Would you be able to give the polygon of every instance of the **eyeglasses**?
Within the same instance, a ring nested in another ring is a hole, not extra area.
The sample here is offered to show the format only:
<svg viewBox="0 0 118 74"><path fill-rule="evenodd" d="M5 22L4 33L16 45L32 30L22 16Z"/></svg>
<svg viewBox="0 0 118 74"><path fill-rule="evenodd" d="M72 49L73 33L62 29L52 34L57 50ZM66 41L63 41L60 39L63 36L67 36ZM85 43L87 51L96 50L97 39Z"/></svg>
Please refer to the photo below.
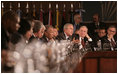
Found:
<svg viewBox="0 0 118 74"><path fill-rule="evenodd" d="M115 33L113 32L117 32L115 31L109 30L109 31Z"/></svg>

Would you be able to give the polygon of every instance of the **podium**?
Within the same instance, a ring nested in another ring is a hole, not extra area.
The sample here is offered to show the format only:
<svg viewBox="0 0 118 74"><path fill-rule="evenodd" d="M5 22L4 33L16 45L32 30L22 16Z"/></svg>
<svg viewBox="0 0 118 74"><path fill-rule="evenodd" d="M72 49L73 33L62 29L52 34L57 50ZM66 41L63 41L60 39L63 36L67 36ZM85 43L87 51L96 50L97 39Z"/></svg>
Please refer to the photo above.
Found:
<svg viewBox="0 0 118 74"><path fill-rule="evenodd" d="M98 51L94 52L89 52L85 55L80 63L79 62L76 68L75 67L74 73L117 73L117 51Z"/></svg>

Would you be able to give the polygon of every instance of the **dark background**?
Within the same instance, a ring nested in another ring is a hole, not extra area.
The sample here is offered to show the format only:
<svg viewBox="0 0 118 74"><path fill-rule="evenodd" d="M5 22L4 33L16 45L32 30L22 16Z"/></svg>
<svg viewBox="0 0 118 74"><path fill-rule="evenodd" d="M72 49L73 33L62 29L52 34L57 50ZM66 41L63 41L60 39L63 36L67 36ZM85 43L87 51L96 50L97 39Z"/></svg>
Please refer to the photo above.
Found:
<svg viewBox="0 0 118 74"><path fill-rule="evenodd" d="M107 22L110 23L108 22L116 23L117 21L117 1L114 1L114 4L115 3L113 7L112 8L113 2L113 1L3 1L0 3L4 3L4 11L9 10L10 6L10 2L12 6L12 10L13 10L17 11L18 7L18 3L20 2L21 8L20 8L22 11L22 16L25 16L26 10L26 5L28 2L29 6L29 13L32 17L33 8L33 4L35 4L36 14L36 18L34 19L39 19L39 12L40 6L42 3L42 7L44 12L44 22L45 20L44 24L48 24L48 19L49 3L51 3L52 15L53 25L55 25L56 13L56 4L58 4L59 8L59 24L61 24L62 20L61 21L62 17L63 6L65 3L66 7L66 22L70 22L70 16L71 4L75 5L74 6L74 11L78 9L79 9L79 3L81 3L81 8L82 8L87 12L83 13L83 22L90 22L92 21L92 17L94 13L98 13L100 15L101 19L101 21ZM114 9L116 10L113 15L113 16L109 18L106 16L103 15L107 14L110 10L111 9L112 9L111 12L111 14ZM102 14L102 6L100 5L104 4L103 5L104 14ZM108 7L108 3L110 2L110 7ZM105 10L107 10L108 9L107 13Z"/></svg>

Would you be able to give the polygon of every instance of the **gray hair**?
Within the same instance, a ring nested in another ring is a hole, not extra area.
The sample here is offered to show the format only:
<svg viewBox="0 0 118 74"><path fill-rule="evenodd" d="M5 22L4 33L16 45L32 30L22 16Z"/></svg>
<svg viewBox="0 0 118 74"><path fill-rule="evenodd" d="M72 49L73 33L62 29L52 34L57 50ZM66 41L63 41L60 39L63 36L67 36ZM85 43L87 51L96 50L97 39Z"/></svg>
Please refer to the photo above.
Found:
<svg viewBox="0 0 118 74"><path fill-rule="evenodd" d="M88 32L88 30L87 26L80 26L79 31L81 27L82 28L86 28L87 30Z"/></svg>
<svg viewBox="0 0 118 74"><path fill-rule="evenodd" d="M45 27L41 21L37 20L34 21L34 25L33 32L35 33L42 29L43 27L45 30Z"/></svg>
<svg viewBox="0 0 118 74"><path fill-rule="evenodd" d="M72 26L74 25L70 23L66 23L63 28L63 30L68 28L69 25L73 25Z"/></svg>
<svg viewBox="0 0 118 74"><path fill-rule="evenodd" d="M45 25L45 29L46 27L45 32L50 28L53 28L53 26L49 25Z"/></svg>

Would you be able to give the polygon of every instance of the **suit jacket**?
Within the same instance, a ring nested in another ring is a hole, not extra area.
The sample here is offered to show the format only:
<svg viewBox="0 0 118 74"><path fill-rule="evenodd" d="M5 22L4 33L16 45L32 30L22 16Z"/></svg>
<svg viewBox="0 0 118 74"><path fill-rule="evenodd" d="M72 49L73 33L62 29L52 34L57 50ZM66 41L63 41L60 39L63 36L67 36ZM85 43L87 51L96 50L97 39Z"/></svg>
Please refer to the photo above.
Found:
<svg viewBox="0 0 118 74"><path fill-rule="evenodd" d="M84 43L86 43L88 41L89 43L90 45L90 49L91 47L92 51L94 51L93 47L93 43L92 45L93 41L89 41L88 40L88 38L86 37L84 37ZM72 39L75 38L75 40L78 39L78 41L80 36L77 34L73 34Z"/></svg>
<svg viewBox="0 0 118 74"><path fill-rule="evenodd" d="M42 42L47 43L48 43L48 41L45 35L41 38L41 40Z"/></svg>
<svg viewBox="0 0 118 74"><path fill-rule="evenodd" d="M104 43L108 43L108 45L106 45L110 47L108 48L112 48L110 46L110 41L108 39L107 35L103 37L101 41L102 41L102 47L104 50L103 45ZM116 44L115 49L117 46L117 37L114 36L114 39ZM109 50L110 50L110 49L109 49Z"/></svg>
<svg viewBox="0 0 118 74"><path fill-rule="evenodd" d="M40 40L40 39L36 37L33 35L32 35L29 40L29 43L33 41L34 40Z"/></svg>
<svg viewBox="0 0 118 74"><path fill-rule="evenodd" d="M107 35L103 37L102 40L103 43L110 43L110 41L108 39ZM117 37L114 36L115 43L117 43Z"/></svg>
<svg viewBox="0 0 118 74"><path fill-rule="evenodd" d="M55 38L60 41L61 40L66 40L66 36L65 36L64 32L61 33ZM69 36L69 40L72 40L72 36Z"/></svg>
<svg viewBox="0 0 118 74"><path fill-rule="evenodd" d="M77 34L73 34L72 37L72 39L75 38L75 40L78 39L78 41L80 36ZM84 40L85 44L87 40L88 42L88 38L86 37L84 37Z"/></svg>
<svg viewBox="0 0 118 74"><path fill-rule="evenodd" d="M3 49L7 50L8 48L9 37L8 36L4 28L1 26L1 49Z"/></svg>
<svg viewBox="0 0 118 74"><path fill-rule="evenodd" d="M110 42L108 39L107 35L103 37L102 40L105 44L105 42ZM114 39L116 43L117 41L117 37L114 36Z"/></svg>
<svg viewBox="0 0 118 74"><path fill-rule="evenodd" d="M84 25L81 23L76 25L75 23L73 24L74 32L82 26Z"/></svg>

